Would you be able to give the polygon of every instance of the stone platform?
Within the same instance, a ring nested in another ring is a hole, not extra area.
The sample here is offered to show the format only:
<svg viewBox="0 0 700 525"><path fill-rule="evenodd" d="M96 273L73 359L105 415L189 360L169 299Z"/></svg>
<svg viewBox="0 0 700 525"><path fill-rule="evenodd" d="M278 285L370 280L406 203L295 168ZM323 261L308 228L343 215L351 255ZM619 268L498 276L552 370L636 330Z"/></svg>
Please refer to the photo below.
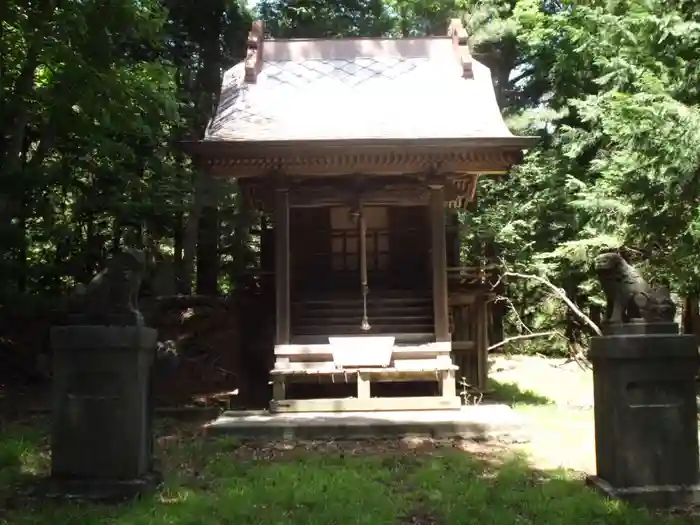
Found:
<svg viewBox="0 0 700 525"><path fill-rule="evenodd" d="M225 434L243 439L293 440L395 438L410 436L441 439L456 438L475 440L497 440L511 443L530 441L526 419L513 411L510 406L498 404L471 405L454 410L433 410L413 411L405 410L374 412L303 413L271 414L266 411L229 411L222 413L219 418L205 425L205 432L209 435Z"/></svg>

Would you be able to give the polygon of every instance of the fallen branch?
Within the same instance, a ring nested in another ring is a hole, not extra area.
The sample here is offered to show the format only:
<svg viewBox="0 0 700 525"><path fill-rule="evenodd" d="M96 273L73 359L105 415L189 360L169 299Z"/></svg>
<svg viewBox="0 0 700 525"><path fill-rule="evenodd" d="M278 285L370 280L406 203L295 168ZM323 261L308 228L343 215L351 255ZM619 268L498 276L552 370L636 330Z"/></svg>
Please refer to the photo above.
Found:
<svg viewBox="0 0 700 525"><path fill-rule="evenodd" d="M530 338L552 336L557 335L561 337L565 337L560 332L556 331L549 331L545 332L524 334L507 338L495 344L488 347L487 350L489 352L495 349L517 340L530 339Z"/></svg>
<svg viewBox="0 0 700 525"><path fill-rule="evenodd" d="M585 354L581 349L579 344L574 343L569 343L569 352L570 360L575 362L582 370L586 371L591 369L591 365L587 358Z"/></svg>
<svg viewBox="0 0 700 525"><path fill-rule="evenodd" d="M510 299L504 296L501 296L496 299L496 301L502 301L506 302L511 311L515 317L516 320L521 329L529 333L533 333L531 329L523 322L517 310Z"/></svg>
<svg viewBox="0 0 700 525"><path fill-rule="evenodd" d="M547 279L534 274L524 274L516 272L506 271L502 275L525 279L531 279L547 287L565 303L571 310L571 311L583 321L599 336L603 335L599 327L574 304L569 298L563 290L557 287Z"/></svg>

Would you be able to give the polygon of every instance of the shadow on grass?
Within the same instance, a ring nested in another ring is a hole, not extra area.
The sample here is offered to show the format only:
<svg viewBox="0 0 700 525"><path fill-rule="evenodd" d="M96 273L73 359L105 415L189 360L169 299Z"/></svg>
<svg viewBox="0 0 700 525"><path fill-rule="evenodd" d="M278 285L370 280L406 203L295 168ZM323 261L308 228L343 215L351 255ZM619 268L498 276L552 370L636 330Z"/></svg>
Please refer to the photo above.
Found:
<svg viewBox="0 0 700 525"><path fill-rule="evenodd" d="M522 390L517 384L509 382L500 382L493 379L489 379L488 395L489 399L509 404L546 405L552 404L555 402L547 397L538 394L530 390Z"/></svg>
<svg viewBox="0 0 700 525"><path fill-rule="evenodd" d="M535 470L524 457L501 447L468 442L444 444L429 440L387 440L298 443L244 443L230 438L200 439L195 425L159 424L158 454L163 462L167 482L163 490L154 497L113 507L19 501L5 516L12 525L99 525L191 525L203 523L218 525L233 523L245 525L325 525L332 523L367 525L402 525L421 523L448 525L539 523L551 525L603 524L610 525L683 525L694 523L693 517L654 514L604 499L586 486L580 476L569 472ZM41 434L24 427L3 434L0 446L11 460L0 466L0 472L16 467L19 458L20 471L45 472L48 464L45 439L35 437ZM15 449L17 438L25 444L18 456Z"/></svg>

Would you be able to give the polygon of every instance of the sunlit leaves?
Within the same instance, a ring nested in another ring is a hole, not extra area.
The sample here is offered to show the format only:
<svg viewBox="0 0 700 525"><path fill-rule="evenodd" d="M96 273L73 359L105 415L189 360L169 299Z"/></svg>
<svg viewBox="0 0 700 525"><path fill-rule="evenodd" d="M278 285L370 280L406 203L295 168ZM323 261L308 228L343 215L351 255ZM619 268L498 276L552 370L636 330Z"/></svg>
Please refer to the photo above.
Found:
<svg viewBox="0 0 700 525"><path fill-rule="evenodd" d="M577 258L591 247L609 245L635 247L664 255L666 264L675 257L687 259L689 253L698 252L697 237L700 155L700 114L696 87L700 82L697 68L688 67L685 57L691 48L697 53L698 24L664 2L610 2L591 2L555 16L545 16L533 6L534 2L519 2L518 15L525 32L520 35L532 46L533 58L568 76L568 85L552 78L553 90L552 105L572 107L574 119L566 117L555 133L553 145L568 161L568 170L582 170L575 180L576 196L570 202L577 214L580 226L573 239L564 242L551 253L562 258ZM572 44L559 46L553 58L544 51L547 45L561 44L561 35ZM684 271L679 270L675 275L680 286L690 285ZM594 66L582 74L574 74L583 59ZM576 78L581 80L578 93L571 89Z"/></svg>

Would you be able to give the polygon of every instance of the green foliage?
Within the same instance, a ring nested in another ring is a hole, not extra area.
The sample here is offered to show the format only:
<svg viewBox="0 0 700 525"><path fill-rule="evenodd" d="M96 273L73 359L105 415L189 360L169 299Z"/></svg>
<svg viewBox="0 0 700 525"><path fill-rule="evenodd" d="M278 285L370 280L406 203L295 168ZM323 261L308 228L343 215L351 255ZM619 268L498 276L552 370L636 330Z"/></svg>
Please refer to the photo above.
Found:
<svg viewBox="0 0 700 525"><path fill-rule="evenodd" d="M8 300L20 293L54 293L91 276L110 250L119 248L127 237L133 242L171 245L183 227L182 217L191 207L194 171L173 139L201 136L218 95L221 69L241 58L250 19L235 2L219 1L200 3L121 0L109 3L47 0L28 7L25 2L9 1L2 19L1 89L0 178L0 268L3 274L17 276L0 286L0 298Z"/></svg>
<svg viewBox="0 0 700 525"><path fill-rule="evenodd" d="M465 264L476 262L484 255L502 258L510 269L542 275L564 289L585 310L601 298L587 268L591 257L602 249L625 249L653 276L666 277L681 294L700 287L696 269L700 264L700 109L700 16L691 1L595 0L583 3L533 0L452 0L349 0L341 2L263 0L256 8L274 37L415 36L444 33L449 17L463 17L474 55L491 68L498 99L512 129L519 134L536 134L542 140L506 178L480 181L476 203L462 216ZM11 0L3 9L0 49L0 123L0 272L9 277L0 288L0 297L5 303L18 294L56 293L92 274L108 252L130 239L158 245L178 263L180 278L191 281L186 259L194 257L189 223L201 211L217 253L199 253L198 273L220 269L219 290L231 290L240 274L255 263L250 238L257 219L251 210L244 210L234 188L221 189L218 209L196 210L193 187L198 175L176 141L200 138L217 100L222 70L242 58L251 17L237 2L116 1L109 3L47 0L30 4ZM509 280L506 290L512 306L506 320L509 334L521 333L524 325L537 330L562 329L569 338L581 339L585 332L563 307L550 307L549 291L530 283Z"/></svg>
<svg viewBox="0 0 700 525"><path fill-rule="evenodd" d="M495 79L508 79L507 97L502 98L512 128L522 134L538 133L543 140L506 179L479 185L477 206L463 218L468 251L474 252L487 238L498 243L500 255L511 269L544 276L563 289L583 308L600 303L598 285L590 279L589 260L603 249L623 249L652 277L666 277L681 294L697 290L698 282L698 179L700 175L699 78L696 56L698 48L698 14L684 2L636 1L596 1L579 4L522 0L492 8L479 17L475 34L489 34L496 38L474 39L477 57L485 47L487 55L508 56L516 48L517 61L494 61L491 68L506 67L508 71L492 71ZM581 328L565 309L553 319L545 313L548 291L520 283L511 283L506 291L524 323L534 331L565 328L569 336ZM514 319L508 319L511 334L524 330ZM534 339L527 346L539 346Z"/></svg>

